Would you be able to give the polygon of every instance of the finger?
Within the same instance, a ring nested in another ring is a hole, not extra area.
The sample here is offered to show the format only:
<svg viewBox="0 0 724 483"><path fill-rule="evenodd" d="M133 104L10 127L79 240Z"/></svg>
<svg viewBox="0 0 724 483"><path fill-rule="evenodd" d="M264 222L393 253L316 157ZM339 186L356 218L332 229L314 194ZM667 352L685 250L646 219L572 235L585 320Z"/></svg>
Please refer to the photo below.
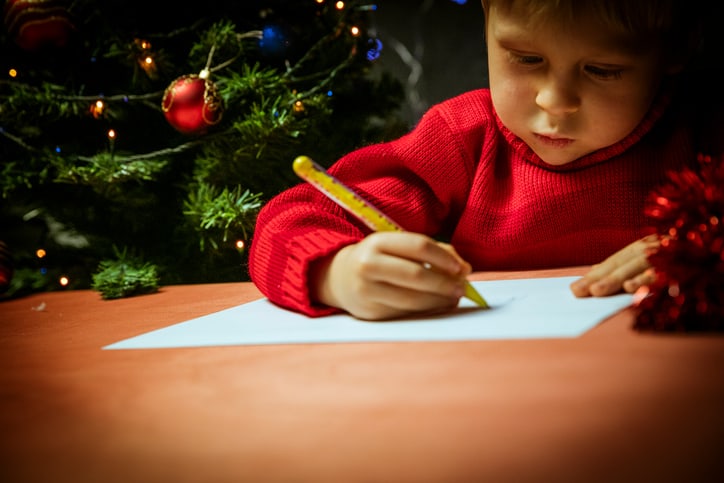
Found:
<svg viewBox="0 0 724 483"><path fill-rule="evenodd" d="M434 240L425 235L406 232L379 232L369 236L368 239L374 250L393 256L410 260L422 265L426 264L438 271L454 275L461 274L467 270L467 265L455 252L444 248Z"/></svg>
<svg viewBox="0 0 724 483"><path fill-rule="evenodd" d="M625 263L619 266L609 274L598 280L590 284L589 288L590 294L597 297L610 295L621 291L624 287L624 283L635 279L649 268L649 264L647 258L643 257L637 257L629 260Z"/></svg>
<svg viewBox="0 0 724 483"><path fill-rule="evenodd" d="M461 297L464 293L464 276L440 271L435 267L429 264L385 254L381 254L361 261L359 270L362 278L380 285L386 285L408 290L420 294L422 293L451 299ZM383 291L379 294L386 300L390 299L394 302L396 295ZM383 299L375 299L381 302ZM374 296L378 294L370 294Z"/></svg>
<svg viewBox="0 0 724 483"><path fill-rule="evenodd" d="M461 257L452 245L442 242L438 242L438 246L439 246L452 255L458 262L462 268L461 270L466 276L472 272L472 266L465 260Z"/></svg>
<svg viewBox="0 0 724 483"><path fill-rule="evenodd" d="M447 297L432 293L427 293L395 285L383 283L367 285L365 292L365 303L351 308L350 313L358 318L368 320L380 320L404 316L412 314L435 313L449 310L457 306L459 302L459 297Z"/></svg>
<svg viewBox="0 0 724 483"><path fill-rule="evenodd" d="M594 266L587 276L590 280L596 280L605 277L608 273L627 265L633 259L648 255L651 251L659 246L659 239L657 235L650 235L630 244L609 257L601 263Z"/></svg>
<svg viewBox="0 0 724 483"><path fill-rule="evenodd" d="M623 285L623 289L628 293L632 293L636 292L639 288L643 286L652 284L656 279L656 274L654 268L648 268L648 269L632 278L624 281Z"/></svg>
<svg viewBox="0 0 724 483"><path fill-rule="evenodd" d="M599 293L606 292L611 289L604 280L609 277L618 270L617 277L621 277L622 270L631 269L631 260L643 260L642 271L648 266L648 254L660 246L660 241L658 235L649 235L627 246L609 257L601 263L595 265L582 277L571 284L570 288L576 297L582 297L593 295L591 291L591 286L595 284L599 284L596 290ZM614 278L608 281L616 284L618 281ZM630 273L629 278L641 272Z"/></svg>

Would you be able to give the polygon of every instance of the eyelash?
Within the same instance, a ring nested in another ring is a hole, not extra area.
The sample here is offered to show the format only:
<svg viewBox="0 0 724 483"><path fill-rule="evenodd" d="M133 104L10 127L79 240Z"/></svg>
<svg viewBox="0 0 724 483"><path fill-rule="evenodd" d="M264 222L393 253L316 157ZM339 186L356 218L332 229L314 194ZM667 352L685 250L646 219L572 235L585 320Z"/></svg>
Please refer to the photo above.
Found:
<svg viewBox="0 0 724 483"><path fill-rule="evenodd" d="M608 69L595 66L585 66L585 70L590 74L600 79L607 80L611 80L620 79L622 76L622 69Z"/></svg>
<svg viewBox="0 0 724 483"><path fill-rule="evenodd" d="M584 70L592 76L602 80L616 80L621 78L623 70L621 69L609 69L600 67L593 65L585 65ZM527 67L534 66L544 61L542 57L533 55L521 55L510 52L509 54L511 61Z"/></svg>
<svg viewBox="0 0 724 483"><path fill-rule="evenodd" d="M512 61L516 63L522 64L528 66L536 64L542 62L542 58L538 56L526 55L522 55L511 52L510 51L509 55Z"/></svg>

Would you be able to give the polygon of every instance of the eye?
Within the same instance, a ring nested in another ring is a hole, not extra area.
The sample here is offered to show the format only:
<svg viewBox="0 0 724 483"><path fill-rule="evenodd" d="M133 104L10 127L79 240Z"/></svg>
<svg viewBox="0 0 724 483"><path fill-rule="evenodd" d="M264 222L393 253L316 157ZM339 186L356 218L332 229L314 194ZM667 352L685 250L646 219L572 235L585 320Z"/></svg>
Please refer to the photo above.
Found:
<svg viewBox="0 0 724 483"><path fill-rule="evenodd" d="M539 64L543 62L543 57L536 55L517 53L509 50L508 55L511 62L527 66L534 66Z"/></svg>
<svg viewBox="0 0 724 483"><path fill-rule="evenodd" d="M592 76L602 80L613 80L620 79L622 75L623 69L614 67L604 67L593 65L586 65L584 68L585 71Z"/></svg>

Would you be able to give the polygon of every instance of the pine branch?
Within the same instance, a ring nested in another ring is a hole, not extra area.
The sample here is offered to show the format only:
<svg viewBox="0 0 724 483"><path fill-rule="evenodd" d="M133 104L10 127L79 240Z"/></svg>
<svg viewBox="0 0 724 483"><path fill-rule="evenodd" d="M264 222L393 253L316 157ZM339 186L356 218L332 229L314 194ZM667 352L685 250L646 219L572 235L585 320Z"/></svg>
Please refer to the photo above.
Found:
<svg viewBox="0 0 724 483"><path fill-rule="evenodd" d="M122 253L115 249L117 260L104 260L99 263L98 269L92 278L92 288L101 293L102 299L114 299L136 295L158 292L159 278L156 266L137 257L130 257L125 249Z"/></svg>
<svg viewBox="0 0 724 483"><path fill-rule="evenodd" d="M214 237L208 234L222 232L221 240L227 243L232 233L241 233L243 238L247 238L249 232L253 226L257 214L262 205L260 194L252 194L248 189L242 192L240 185L232 189L225 188L221 190L216 187L203 183L198 185L197 190L190 192L188 197L184 204L184 214L197 220L197 228L201 234L200 243L201 250L203 250L206 242L210 243L214 249L219 249L219 244Z"/></svg>

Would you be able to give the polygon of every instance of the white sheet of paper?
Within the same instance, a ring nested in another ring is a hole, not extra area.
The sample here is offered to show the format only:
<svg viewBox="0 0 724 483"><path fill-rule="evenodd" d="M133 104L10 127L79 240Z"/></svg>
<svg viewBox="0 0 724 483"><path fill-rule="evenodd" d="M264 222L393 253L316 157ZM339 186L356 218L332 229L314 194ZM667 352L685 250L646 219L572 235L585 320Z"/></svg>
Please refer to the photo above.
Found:
<svg viewBox="0 0 724 483"><path fill-rule="evenodd" d="M314 318L307 317L275 306L266 299L261 299L140 335L108 345L103 349L138 349L240 345L414 341L446 341L492 339L570 338L579 336L610 316L631 304L633 296L625 294L602 298L575 298L567 286L578 277L546 278L472 282L490 305L490 309L480 309L464 298L457 309L444 315L419 317L383 322L365 322L343 314Z"/></svg>

